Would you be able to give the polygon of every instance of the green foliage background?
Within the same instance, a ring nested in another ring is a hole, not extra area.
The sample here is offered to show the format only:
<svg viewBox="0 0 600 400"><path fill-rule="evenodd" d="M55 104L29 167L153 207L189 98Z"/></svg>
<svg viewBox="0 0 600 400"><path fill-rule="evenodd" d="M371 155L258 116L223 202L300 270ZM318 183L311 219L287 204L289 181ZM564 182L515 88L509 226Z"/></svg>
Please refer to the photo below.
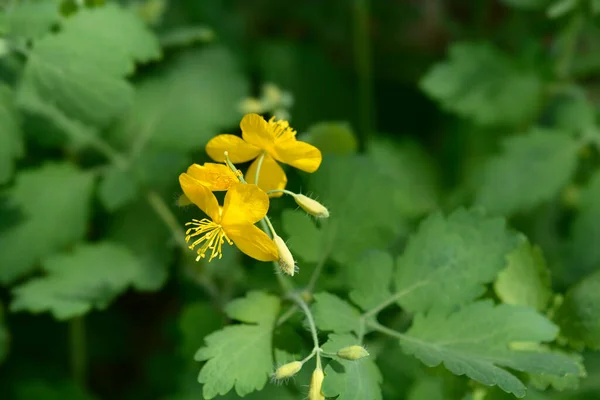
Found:
<svg viewBox="0 0 600 400"><path fill-rule="evenodd" d="M284 386L267 382L275 366L305 357L313 348L304 318L281 290L270 264L255 262L228 246L222 260L197 263L183 241L183 223L201 213L193 206L178 207L178 176L190 164L208 161L203 146L218 133L238 133L244 99L262 96L265 83L276 84L289 98L275 112L287 112L299 138L318 146L325 156L321 168L311 176L288 169L289 190L311 194L330 209L331 218L315 223L288 198L273 199L269 214L297 260L301 272L290 281L310 303L323 350L334 353L342 347L364 342L371 356L359 361L325 358L323 395L341 400L536 399L540 400L600 399L600 130L597 119L600 96L600 1L596 0L344 0L283 2L272 0L123 0L3 0L0 18L0 399L134 399L186 400L206 398L305 399L313 360Z"/></svg>

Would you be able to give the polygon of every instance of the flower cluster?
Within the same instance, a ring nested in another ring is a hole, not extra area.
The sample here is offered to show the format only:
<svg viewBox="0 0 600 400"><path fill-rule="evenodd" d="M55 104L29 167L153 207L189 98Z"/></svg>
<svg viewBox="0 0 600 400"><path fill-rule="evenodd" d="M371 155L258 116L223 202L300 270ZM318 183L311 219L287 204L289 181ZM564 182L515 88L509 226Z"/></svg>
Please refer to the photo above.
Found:
<svg viewBox="0 0 600 400"><path fill-rule="evenodd" d="M241 122L242 137L229 134L219 135L210 140L206 147L207 154L218 163L193 164L178 178L185 196L180 203L194 203L208 218L195 219L187 223L186 240L190 248L198 253L195 260L221 258L224 243L236 245L244 254L261 261L276 261L284 273L293 275L296 267L293 257L282 238L278 236L267 216L271 199L286 194L293 196L297 204L308 213L318 218L327 218L330 214L325 207L309 197L286 190L287 176L278 162L290 165L306 172L315 172L322 162L322 154L316 147L296 139L296 131L292 129L287 121L271 119L267 121L257 114L246 114ZM234 164L253 161L244 176ZM219 205L214 191L226 191L223 206ZM268 228L263 230L254 225L260 221Z"/></svg>

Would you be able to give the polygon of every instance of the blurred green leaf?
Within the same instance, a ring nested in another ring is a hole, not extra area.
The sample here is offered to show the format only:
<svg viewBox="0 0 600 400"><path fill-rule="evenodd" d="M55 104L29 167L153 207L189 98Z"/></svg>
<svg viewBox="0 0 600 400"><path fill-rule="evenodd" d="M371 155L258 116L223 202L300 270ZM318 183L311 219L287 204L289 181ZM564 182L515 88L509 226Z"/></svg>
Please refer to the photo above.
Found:
<svg viewBox="0 0 600 400"><path fill-rule="evenodd" d="M522 237L520 245L512 252L507 256L508 260L508 266L502 271L498 275L494 284L494 289L496 294L503 303L517 305L529 306L540 312L545 310L552 295L550 280L550 275L544 258L541 249L536 246L532 246L526 238Z"/></svg>
<svg viewBox="0 0 600 400"><path fill-rule="evenodd" d="M573 347L580 349L586 346L591 349L600 350L600 271L596 271L584 279L574 286L568 291L562 304L556 312L555 320L561 328L561 335L565 336Z"/></svg>
<svg viewBox="0 0 600 400"><path fill-rule="evenodd" d="M484 207L491 213L510 215L516 212L528 210L556 196L562 188L566 186L575 171L580 144L570 136L564 133L540 128L536 128L524 135L511 137L504 142L504 153L490 159L484 169L483 176L476 194L476 203Z"/></svg>
<svg viewBox="0 0 600 400"><path fill-rule="evenodd" d="M137 196L140 189L139 184L131 174L130 172L116 166L110 166L103 175L98 188L98 194L102 203L107 210L112 212L133 201Z"/></svg>
<svg viewBox="0 0 600 400"><path fill-rule="evenodd" d="M525 9L530 10L539 9L543 8L553 0L501 0L501 2L513 7Z"/></svg>
<svg viewBox="0 0 600 400"><path fill-rule="evenodd" d="M257 390L261 390L265 385L269 376L273 371L272 344L272 330L279 311L279 299L263 292L249 292L245 298L237 299L228 304L225 311L229 317L246 323L226 327L209 335L205 338L206 346L199 349L194 357L198 361L207 361L202 368L198 379L200 383L204 384L203 391L204 398L209 399L225 394L235 387L235 391L240 397Z"/></svg>
<svg viewBox="0 0 600 400"><path fill-rule="evenodd" d="M391 296L391 289L390 289L394 266L394 261L389 253L381 251L368 251L352 262L348 266L348 285L351 290L349 294L350 299L364 310L374 307L386 300Z"/></svg>
<svg viewBox="0 0 600 400"><path fill-rule="evenodd" d="M78 169L70 163L46 164L40 168L25 170L18 174L14 186L6 191L10 204L21 209L25 219L22 222L5 230L0 244L0 282L6 284L32 271L39 260L82 239L87 229L90 203L93 185L93 176Z"/></svg>
<svg viewBox="0 0 600 400"><path fill-rule="evenodd" d="M224 129L238 125L242 116L237 109L237 103L248 95L248 82L240 72L234 56L226 49L220 46L211 46L202 49L187 52L178 58L163 75L145 80L138 86L133 109L123 122L113 134L114 140L135 147L137 142L146 141L162 150L173 149L187 152L202 148L210 138L220 133Z"/></svg>
<svg viewBox="0 0 600 400"><path fill-rule="evenodd" d="M234 400L238 399L249 400L299 400L299 397L291 392L287 386L279 386L272 384L267 384L262 390L244 395L243 397L239 396L233 391L217 398L220 400ZM161 400L199 400L204 398L202 394L202 387L193 379L182 379L182 384L177 394L170 395Z"/></svg>
<svg viewBox="0 0 600 400"><path fill-rule="evenodd" d="M36 42L28 59L18 93L19 104L36 112L35 102L40 99L53 105L68 118L104 127L129 108L133 98L133 89L123 78L134 71L134 61L145 62L160 57L158 41L135 14L111 3L103 7L82 10L65 21L63 28L59 33L46 36ZM28 103L34 103L32 108Z"/></svg>
<svg viewBox="0 0 600 400"><path fill-rule="evenodd" d="M568 283L572 284L588 274L596 270L600 267L600 246L597 245L597 238L600 237L600 201L600 170L594 173L587 186L582 190L579 200L579 210L573 221L571 228L571 237L568 246L568 252L567 263L562 278Z"/></svg>
<svg viewBox="0 0 600 400"><path fill-rule="evenodd" d="M284 221L284 228L290 237L290 244L294 252L304 250L309 251L311 261L315 259L314 254L325 255L330 254L333 259L342 264L348 263L363 251L370 248L385 249L393 238L398 228L403 222L403 218L394 213L393 185L390 185L389 180L379 172L377 166L370 157L362 156L350 156L342 157L332 155L325 159L319 171L311 177L309 184L310 194L328 208L331 214L328 219L320 221L319 246L318 250L310 250L302 242L314 243L316 229L310 229L305 222L298 225ZM285 214L283 218L290 218L291 214Z"/></svg>
<svg viewBox="0 0 600 400"><path fill-rule="evenodd" d="M555 129L581 135L588 135L596 129L596 112L594 106L586 96L584 89L579 87L573 87L566 93L557 97L555 106L550 108L549 116Z"/></svg>
<svg viewBox="0 0 600 400"><path fill-rule="evenodd" d="M416 315L412 327L400 337L400 343L404 351L415 356L428 366L432 367L443 363L446 368L458 375L466 374L469 378L489 386L497 385L502 389L519 397L526 396L526 387L517 377L501 367L505 367L520 371L561 376L568 374L580 375L580 366L569 357L561 353L515 350L509 348L511 342L545 342L554 340L558 333L558 328L545 318L528 307L505 305L496 306L490 301L480 301L468 305L456 312L449 314L435 310L426 315L420 314Z"/></svg>
<svg viewBox="0 0 600 400"><path fill-rule="evenodd" d="M14 298L11 307L11 311L25 311L36 313L47 311L52 313L56 319L64 320L83 315L95 308L104 309L131 284L139 273L141 266L136 257L125 247L114 243L106 242L101 242L94 244L83 244L78 246L70 253L59 254L48 257L42 261L43 268L46 273L44 277L34 278L12 289Z"/></svg>
<svg viewBox="0 0 600 400"><path fill-rule="evenodd" d="M573 10L578 7L581 2L580 0L554 0L553 2L547 10L546 13L549 18L558 18L565 15Z"/></svg>
<svg viewBox="0 0 600 400"><path fill-rule="evenodd" d="M137 290L146 291L152 291L160 289L166 282L173 255L173 246L171 234L164 222L160 220L156 214L147 203L143 202L124 208L114 215L108 235L110 240L125 246L136 255L137 260L143 266L133 280L133 285Z"/></svg>
<svg viewBox="0 0 600 400"><path fill-rule="evenodd" d="M436 208L438 201L438 191L437 172L431 159L416 143L408 141L399 142L386 139L377 139L370 142L368 152L371 157L377 165L380 173L385 176L393 187L393 197L396 212L401 216L407 218L419 217Z"/></svg>
<svg viewBox="0 0 600 400"><path fill-rule="evenodd" d="M580 374L576 375L570 375L560 376L545 374L530 374L530 382L531 386L539 390L546 390L551 387L558 391L573 390L578 390L581 379L586 377L586 371L583 364L583 357L576 353L563 353L569 357L577 364L580 369ZM542 351L550 351L550 349L539 346Z"/></svg>
<svg viewBox="0 0 600 400"><path fill-rule="evenodd" d="M0 84L0 184L5 183L11 178L14 172L14 164L16 160L24 155L24 146L18 113L14 106L13 91L7 86Z"/></svg>
<svg viewBox="0 0 600 400"><path fill-rule="evenodd" d="M450 400L444 389L443 380L437 377L426 376L414 382L410 390L406 400Z"/></svg>
<svg viewBox="0 0 600 400"><path fill-rule="evenodd" d="M202 344L205 336L222 327L224 319L221 314L217 312L213 306L206 302L196 302L185 305L181 312L178 321L178 326L182 337L181 352L182 356L186 359L192 361L194 354Z"/></svg>
<svg viewBox="0 0 600 400"><path fill-rule="evenodd" d="M333 358L335 361L329 363L325 369L325 377L322 388L322 393L328 397L335 397L339 400L382 400L381 390L382 376L371 355L369 357L356 361L351 361L336 357ZM355 336L348 334L343 335L335 334L330 334L327 341L322 347L325 352L335 353L341 348L358 344L358 340Z"/></svg>
<svg viewBox="0 0 600 400"><path fill-rule="evenodd" d="M8 331L5 325L4 316L4 309L3 304L4 303L0 302L0 365L4 361L8 353L9 347L9 336Z"/></svg>
<svg viewBox="0 0 600 400"><path fill-rule="evenodd" d="M500 218L490 218L477 211L469 211L460 209L446 217L439 213L433 214L423 221L415 234L410 238L403 255L398 258L395 278L397 302L409 312L426 311L435 307L449 309L476 299L484 293L486 284L492 282L500 270L506 266L506 256L517 244L516 237L506 229L504 220Z"/></svg>
<svg viewBox="0 0 600 400"><path fill-rule="evenodd" d="M294 105L291 109L291 120L294 127L300 131L307 129L309 125L317 121L345 119L354 114L354 94L349 83L343 80L343 76L333 62L320 49L306 45L300 45L294 42L270 40L259 44L256 57L262 80L266 82L272 82L282 89L292 93L294 100Z"/></svg>
<svg viewBox="0 0 600 400"><path fill-rule="evenodd" d="M325 292L314 294L315 303L312 306L312 311L314 315L315 322L320 330L328 331L332 331L336 333L359 332L360 328L360 312L347 302L332 294Z"/></svg>
<svg viewBox="0 0 600 400"><path fill-rule="evenodd" d="M135 201L143 193L142 188L159 190L173 187L177 181L177 176L192 163L190 156L179 151L165 150L146 147L136 154L126 167L114 165L107 168L100 183L98 195L106 209L112 212Z"/></svg>
<svg viewBox="0 0 600 400"><path fill-rule="evenodd" d="M291 249L293 254L305 261L313 263L319 262L323 256L327 256L325 247L326 239L326 232L315 225L312 218L301 210L295 210L285 209L281 215L283 229L288 235L292 235L287 244Z"/></svg>
<svg viewBox="0 0 600 400"><path fill-rule="evenodd" d="M442 107L463 117L470 118L482 125L517 126L532 119L536 114L540 105L542 93L542 82L535 72L520 67L511 59L488 43L453 43L449 50L449 60L435 65L430 69L420 82L422 90L431 97L441 103Z"/></svg>
<svg viewBox="0 0 600 400"><path fill-rule="evenodd" d="M199 43L209 42L215 39L215 34L212 29L206 26L189 26L185 27L181 27L165 33L160 36L160 43L163 48L170 47L184 47Z"/></svg>
<svg viewBox="0 0 600 400"><path fill-rule="evenodd" d="M15 395L14 400L94 400L98 398L86 392L72 381L55 381L49 382L38 380L25 380L16 384Z"/></svg>
<svg viewBox="0 0 600 400"><path fill-rule="evenodd" d="M3 11L6 24L6 35L12 39L37 39L48 33L53 25L58 23L60 18L58 2L54 0L43 0L39 1L31 0L23 0L25 1L14 2L10 7Z"/></svg>
<svg viewBox="0 0 600 400"><path fill-rule="evenodd" d="M328 153L342 155L347 155L356 153L358 149L358 141L349 123L345 122L321 122L311 126L301 139L317 147L323 153Z"/></svg>

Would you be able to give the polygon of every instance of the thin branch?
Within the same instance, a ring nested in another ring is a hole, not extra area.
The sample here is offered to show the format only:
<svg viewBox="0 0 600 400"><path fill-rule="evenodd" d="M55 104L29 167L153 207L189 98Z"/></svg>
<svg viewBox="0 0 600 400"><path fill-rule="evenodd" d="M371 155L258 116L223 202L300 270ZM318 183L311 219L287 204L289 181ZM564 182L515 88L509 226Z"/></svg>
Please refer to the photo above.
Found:
<svg viewBox="0 0 600 400"><path fill-rule="evenodd" d="M375 321L371 321L367 324L375 330L381 333L403 340L412 340L409 336L382 325Z"/></svg>
<svg viewBox="0 0 600 400"><path fill-rule="evenodd" d="M298 305L294 304L284 313L280 316L276 323L276 326L279 327L295 314L298 310L299 309Z"/></svg>
<svg viewBox="0 0 600 400"><path fill-rule="evenodd" d="M314 347L314 351L316 351L317 363L317 368L321 368L320 351L320 347L318 337L317 330L313 315L310 309L306 303L298 293L291 293L289 297L300 307L306 316L311 333L313 341Z"/></svg>
<svg viewBox="0 0 600 400"><path fill-rule="evenodd" d="M423 281L420 281L401 291L395 293L378 305L367 311L361 315L361 318L366 319L377 314L388 306L393 304L405 295L410 294L414 290L422 286L425 286L427 282Z"/></svg>

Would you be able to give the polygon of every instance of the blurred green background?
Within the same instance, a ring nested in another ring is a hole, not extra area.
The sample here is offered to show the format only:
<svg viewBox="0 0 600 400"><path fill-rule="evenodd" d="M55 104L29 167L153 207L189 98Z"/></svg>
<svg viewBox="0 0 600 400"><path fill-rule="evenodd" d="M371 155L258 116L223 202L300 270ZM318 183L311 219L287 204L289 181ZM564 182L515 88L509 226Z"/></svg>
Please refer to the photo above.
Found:
<svg viewBox="0 0 600 400"><path fill-rule="evenodd" d="M582 140L598 143L596 125L600 64L599 2L584 0L307 0L291 2L272 0L178 0L108 1L3 0L0 24L0 380L0 399L138 399L201 400L203 387L195 379L201 366L192 359L204 336L229 322L222 310L225 303L253 289L278 290L272 266L245 258L233 247L227 247L223 260L196 263L182 241L183 224L201 213L192 206L178 207L178 176L189 164L208 161L203 145L218 133L237 133L244 111L288 118L301 139L314 144L324 152L324 166L311 177L288 168L288 190L314 194L346 223L317 288L333 291L344 290L343 264L364 249L383 248L399 254L421 218L433 211L477 204L505 217L544 250L556 293L561 293L600 266L597 189L585 189L598 164L597 148L590 146L570 158L552 151L554 143L537 145L508 161L509 168L485 166L509 145L506 140L531 131L534 126L574 133ZM481 388L438 368L431 371L385 339L372 343L384 380L382 388L384 399L482 399ZM299 285L306 283L318 259L319 238L304 223L290 198L274 199L269 213L299 260ZM590 351L585 355L588 376L577 391L528 394L531 399L600 399L600 357ZM268 386L248 399L302 399L309 379L304 376L284 387ZM311 344L299 315L291 327L276 332L275 341L286 347L294 337ZM489 389L486 399L506 398L499 390Z"/></svg>

